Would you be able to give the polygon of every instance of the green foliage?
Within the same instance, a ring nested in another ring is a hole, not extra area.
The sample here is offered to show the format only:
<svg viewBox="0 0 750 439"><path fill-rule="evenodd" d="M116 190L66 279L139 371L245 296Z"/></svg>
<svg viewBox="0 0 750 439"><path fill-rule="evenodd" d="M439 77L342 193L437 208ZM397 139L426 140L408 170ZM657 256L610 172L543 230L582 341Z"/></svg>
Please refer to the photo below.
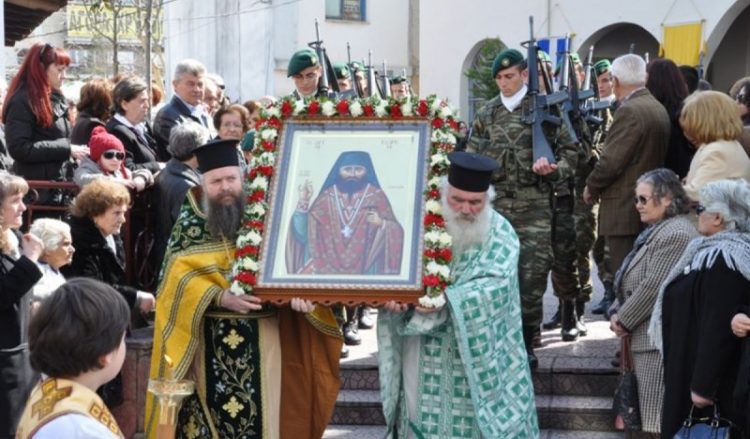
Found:
<svg viewBox="0 0 750 439"><path fill-rule="evenodd" d="M492 75L492 66L494 59L500 51L507 47L497 37L485 40L472 65L464 74L470 79L471 90L470 91L472 97L481 101L485 101L493 98L498 95L499 90Z"/></svg>

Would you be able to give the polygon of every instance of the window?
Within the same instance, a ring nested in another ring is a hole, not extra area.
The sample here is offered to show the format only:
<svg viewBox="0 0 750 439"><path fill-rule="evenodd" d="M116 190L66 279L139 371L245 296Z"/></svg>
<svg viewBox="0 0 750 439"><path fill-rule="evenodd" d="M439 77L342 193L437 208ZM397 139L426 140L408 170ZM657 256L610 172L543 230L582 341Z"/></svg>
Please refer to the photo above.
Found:
<svg viewBox="0 0 750 439"><path fill-rule="evenodd" d="M331 19L335 19L357 21L366 21L366 0L326 0L326 18Z"/></svg>

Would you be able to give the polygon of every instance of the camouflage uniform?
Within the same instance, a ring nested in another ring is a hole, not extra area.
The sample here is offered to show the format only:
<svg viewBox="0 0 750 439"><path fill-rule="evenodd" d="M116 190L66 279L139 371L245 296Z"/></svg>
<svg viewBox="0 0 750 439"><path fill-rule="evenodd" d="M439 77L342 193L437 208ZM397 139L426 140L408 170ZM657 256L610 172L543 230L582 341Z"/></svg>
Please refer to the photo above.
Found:
<svg viewBox="0 0 750 439"><path fill-rule="evenodd" d="M593 228L596 238L592 250L593 259L597 266L598 276L600 280L605 286L611 288L614 278L614 274L611 267L608 249L605 242L604 237L598 235L598 231L597 227L598 221L598 202L593 207ZM603 120L602 124L594 134L595 153L599 154L605 143L606 137L613 120L614 107L602 112L601 116ZM590 270L586 277L581 276L582 279L586 279L586 284L591 288ZM587 260L587 269L590 269L590 261Z"/></svg>
<svg viewBox="0 0 750 439"><path fill-rule="evenodd" d="M531 127L523 123L522 118L529 108L529 100L527 96L512 113L503 105L501 97L497 96L480 109L475 118L472 135L467 145L467 150L485 155L499 161L500 169L492 179L497 195L494 206L499 213L509 220L518 235L521 246L519 264L519 275L523 325L525 335L540 326L542 317L542 300L552 262L551 236L552 210L550 204L552 183L572 177L577 160L576 147L565 130L553 129L546 130L550 144L557 144L558 170L546 177L540 177L532 171L533 157Z"/></svg>

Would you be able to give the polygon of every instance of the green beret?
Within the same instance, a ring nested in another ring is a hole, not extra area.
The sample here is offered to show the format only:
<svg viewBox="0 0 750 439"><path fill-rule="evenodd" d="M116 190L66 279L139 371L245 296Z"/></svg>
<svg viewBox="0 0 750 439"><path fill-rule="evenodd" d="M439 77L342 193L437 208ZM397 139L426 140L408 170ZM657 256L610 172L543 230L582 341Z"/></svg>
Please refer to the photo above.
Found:
<svg viewBox="0 0 750 439"><path fill-rule="evenodd" d="M594 64L594 69L598 77L600 75L611 70L611 63L610 61L606 59L602 59Z"/></svg>
<svg viewBox="0 0 750 439"><path fill-rule="evenodd" d="M542 50L538 51L538 60L543 62L550 63L550 65L552 61L549 55L546 51Z"/></svg>
<svg viewBox="0 0 750 439"><path fill-rule="evenodd" d="M312 49L303 49L296 52L291 58L288 65L288 78L299 73L306 68L319 65L318 55Z"/></svg>
<svg viewBox="0 0 750 439"><path fill-rule="evenodd" d="M353 61L351 64L351 69L355 72L359 71L362 72L365 70L364 64L358 61Z"/></svg>
<svg viewBox="0 0 750 439"><path fill-rule="evenodd" d="M492 71L493 78L496 77L497 73L502 70L524 63L524 58L523 54L519 51L515 49L505 49L499 53L493 62Z"/></svg>
<svg viewBox="0 0 750 439"><path fill-rule="evenodd" d="M254 146L254 139L255 131L251 130L246 133L243 138L241 142L241 150L244 151L249 151L253 150Z"/></svg>
<svg viewBox="0 0 750 439"><path fill-rule="evenodd" d="M336 78L337 79L349 79L351 75L348 66L344 63L335 63L333 64L333 68Z"/></svg>
<svg viewBox="0 0 750 439"><path fill-rule="evenodd" d="M406 77L401 75L398 75L390 79L390 83L396 85L396 84L407 83L408 81Z"/></svg>
<svg viewBox="0 0 750 439"><path fill-rule="evenodd" d="M577 53L573 53L570 55L574 65L577 64L581 65L581 61L579 56ZM557 63L554 74L557 75L559 74L562 64L562 58L560 58Z"/></svg>

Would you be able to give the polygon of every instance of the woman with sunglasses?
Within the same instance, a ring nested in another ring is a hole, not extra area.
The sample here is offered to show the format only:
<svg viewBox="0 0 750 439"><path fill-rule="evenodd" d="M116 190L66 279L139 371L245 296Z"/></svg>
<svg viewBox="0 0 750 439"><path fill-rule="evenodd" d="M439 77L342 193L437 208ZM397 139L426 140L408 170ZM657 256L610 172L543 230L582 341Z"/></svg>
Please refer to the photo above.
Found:
<svg viewBox="0 0 750 439"><path fill-rule="evenodd" d="M684 186L685 190L692 201L697 203L700 190L709 182L729 178L742 178L750 181L750 159L738 140L742 137L743 128L736 104L727 94L712 91L691 94L685 101L680 118L680 123L686 136L697 149L696 153L691 162Z"/></svg>
<svg viewBox="0 0 750 439"><path fill-rule="evenodd" d="M743 133L740 141L748 155L750 155L750 79L747 79L741 82L738 90L735 96L735 100L740 111L740 115L742 119L743 127Z"/></svg>
<svg viewBox="0 0 750 439"><path fill-rule="evenodd" d="M676 174L672 170L661 168L647 172L639 177L636 184L634 201L641 220L647 227L638 236L632 250L625 258L615 277L614 287L618 302L610 310L611 329L621 338L630 337L630 352L623 348L621 355L632 355L638 387L638 396L643 432L629 437L658 438L661 430L661 417L663 393L663 371L661 355L650 343L647 332L654 304L660 286L690 241L697 236L697 231L685 214L689 212L689 201Z"/></svg>
<svg viewBox="0 0 750 439"><path fill-rule="evenodd" d="M28 180L61 180L61 165L70 159L80 160L89 152L86 146L71 146L69 139L71 131L71 124L68 118L68 105L61 91L62 82L65 78L65 71L71 60L69 55L62 49L53 47L47 44L36 44L30 48L18 72L11 82L3 108L2 119L5 124L6 139L9 153L15 161L13 169L16 174ZM51 191L40 192L39 204L54 202Z"/></svg>
<svg viewBox="0 0 750 439"><path fill-rule="evenodd" d="M743 326L735 314L750 303L750 185L742 180L719 180L705 185L700 193L700 202L696 209L699 218L698 229L703 236L694 240L683 253L661 287L649 331L649 337L656 348L661 349L664 362L664 384L663 437L672 438L695 405L694 417L713 416L713 405L717 406L721 416L742 427L746 420L747 411L734 405L733 392L745 388L745 403L748 397L747 366L744 370L744 385L737 381L740 358L743 337L747 335L748 325Z"/></svg>
<svg viewBox="0 0 750 439"><path fill-rule="evenodd" d="M93 129L89 142L90 154L82 160L74 175L74 182L82 187L94 180L101 178L108 178L120 183L138 192L143 190L153 183L153 177L149 170L143 169L132 171L125 167L125 149L121 141L113 135L108 133L105 127L100 126Z"/></svg>

